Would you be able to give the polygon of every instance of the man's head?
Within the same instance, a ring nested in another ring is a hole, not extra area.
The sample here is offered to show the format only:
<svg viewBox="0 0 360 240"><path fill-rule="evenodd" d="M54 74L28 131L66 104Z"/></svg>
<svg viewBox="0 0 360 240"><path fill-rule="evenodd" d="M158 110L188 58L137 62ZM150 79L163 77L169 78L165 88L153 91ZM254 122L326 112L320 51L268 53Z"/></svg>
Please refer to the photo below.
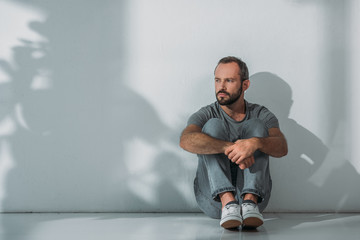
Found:
<svg viewBox="0 0 360 240"><path fill-rule="evenodd" d="M231 57L225 57L221 59L215 69L215 84L216 98L220 105L231 105L234 103L242 96L243 90L246 90L249 86L249 76L248 69L246 65L242 60L235 57L229 56Z"/></svg>
<svg viewBox="0 0 360 240"><path fill-rule="evenodd" d="M229 57L225 57L221 59L220 59L215 69L216 72L216 70L219 65L220 64L235 63L238 65L239 69L239 73L241 81L243 81L249 79L249 74L247 66L245 62L244 62L240 59L233 56L227 56Z"/></svg>

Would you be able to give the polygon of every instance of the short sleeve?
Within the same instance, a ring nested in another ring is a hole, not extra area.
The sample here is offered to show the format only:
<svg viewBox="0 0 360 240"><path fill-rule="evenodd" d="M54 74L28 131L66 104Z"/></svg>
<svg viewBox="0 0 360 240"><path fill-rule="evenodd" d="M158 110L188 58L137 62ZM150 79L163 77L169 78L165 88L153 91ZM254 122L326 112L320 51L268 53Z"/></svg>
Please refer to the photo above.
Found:
<svg viewBox="0 0 360 240"><path fill-rule="evenodd" d="M276 116L270 111L265 107L262 107L259 113L259 115L258 117L263 120L267 129L274 128L279 128L279 122Z"/></svg>
<svg viewBox="0 0 360 240"><path fill-rule="evenodd" d="M211 117L208 110L204 107L202 108L193 114L192 114L188 120L187 125L189 125L193 124L198 126L202 129L205 124Z"/></svg>

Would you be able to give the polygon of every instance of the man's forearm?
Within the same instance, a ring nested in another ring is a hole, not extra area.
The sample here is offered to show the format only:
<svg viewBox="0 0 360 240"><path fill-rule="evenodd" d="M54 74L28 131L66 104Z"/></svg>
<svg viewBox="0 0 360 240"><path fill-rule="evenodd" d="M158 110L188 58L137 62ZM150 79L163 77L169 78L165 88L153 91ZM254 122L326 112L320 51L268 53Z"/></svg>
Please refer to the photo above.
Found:
<svg viewBox="0 0 360 240"><path fill-rule="evenodd" d="M286 139L282 137L268 137L264 138L253 138L256 142L258 150L267 154L273 157L282 157L286 155L288 151L287 146Z"/></svg>
<svg viewBox="0 0 360 240"><path fill-rule="evenodd" d="M194 132L190 133L187 133L182 135L180 141L180 145L183 149L192 153L199 154L213 154L224 153L225 149L229 146L233 144L233 143L217 139L210 136L204 133L200 132Z"/></svg>

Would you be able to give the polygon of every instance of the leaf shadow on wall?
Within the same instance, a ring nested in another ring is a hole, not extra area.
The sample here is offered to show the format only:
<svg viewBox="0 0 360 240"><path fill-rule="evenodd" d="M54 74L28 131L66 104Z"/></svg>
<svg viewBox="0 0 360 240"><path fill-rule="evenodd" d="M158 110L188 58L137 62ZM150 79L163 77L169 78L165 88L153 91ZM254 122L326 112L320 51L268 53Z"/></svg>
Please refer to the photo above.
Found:
<svg viewBox="0 0 360 240"><path fill-rule="evenodd" d="M340 211L349 204L351 203L356 195L351 189L356 186L353 184L360 181L359 176L354 168L345 158L343 154L343 149L336 149L335 145L330 148L323 143L316 135L289 117L291 107L293 103L291 87L285 81L275 74L267 72L259 72L250 77L251 86L246 94L246 99L251 102L257 103L266 106L270 110L278 117L280 124L280 128L286 137L288 145L288 155L280 159L271 158L271 169L273 181L273 188L271 200L268 208L274 211L300 211L304 210L331 211ZM340 127L336 130L334 142L341 140L342 136L339 132L344 128ZM343 186L351 186L347 189Z"/></svg>
<svg viewBox="0 0 360 240"><path fill-rule="evenodd" d="M129 51L124 45L125 31L127 25L126 14L118 13L126 10L126 4L112 1L95 1L91 2L83 0L75 3L68 1L33 2L33 6L44 10L48 14L45 22L29 22L29 28L45 38L45 42L33 42L23 38L22 44L12 49L16 68L3 59L0 64L10 77L11 99L9 103L10 108L19 110L10 114L17 125L15 133L5 139L10 143L14 166L7 175L5 188L6 196L2 202L3 209L9 211L56 212L60 211L75 212L95 212L120 211L150 211L159 205L159 202L149 202L135 192L143 190L129 187L129 179L134 178L124 161L124 152L127 143L133 139L139 139L156 148L171 131L163 122L149 102L125 84L132 79L124 79ZM174 198L183 204L180 208L187 208L186 200L180 200L182 196L174 185L177 179L170 179L164 167L156 168L156 164L161 164L165 161L174 161L179 158L170 151L160 153L152 168L160 180L159 187L150 190L157 196L171 196L169 202ZM38 224L34 222L28 225L21 226L29 232ZM1 221L4 229L11 229L11 223L5 220ZM178 173L185 168L178 160L176 165ZM38 79L41 84L34 90L34 79ZM169 144L177 145L175 138L170 137ZM135 151L133 162L141 162L145 159L136 159Z"/></svg>

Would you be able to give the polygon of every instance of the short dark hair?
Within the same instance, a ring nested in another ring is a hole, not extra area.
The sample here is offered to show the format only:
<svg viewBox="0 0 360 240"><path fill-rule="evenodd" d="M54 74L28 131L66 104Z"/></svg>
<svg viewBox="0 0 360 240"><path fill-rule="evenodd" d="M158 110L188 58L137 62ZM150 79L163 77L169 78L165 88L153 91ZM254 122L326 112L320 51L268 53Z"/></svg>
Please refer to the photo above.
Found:
<svg viewBox="0 0 360 240"><path fill-rule="evenodd" d="M236 57L232 56L227 56L229 57L225 57L221 59L220 59L216 67L220 64L225 64L235 62L239 66L240 70L239 74L240 76L241 82L243 82L245 80L249 79L249 74L247 66L245 62L244 62L240 59Z"/></svg>

